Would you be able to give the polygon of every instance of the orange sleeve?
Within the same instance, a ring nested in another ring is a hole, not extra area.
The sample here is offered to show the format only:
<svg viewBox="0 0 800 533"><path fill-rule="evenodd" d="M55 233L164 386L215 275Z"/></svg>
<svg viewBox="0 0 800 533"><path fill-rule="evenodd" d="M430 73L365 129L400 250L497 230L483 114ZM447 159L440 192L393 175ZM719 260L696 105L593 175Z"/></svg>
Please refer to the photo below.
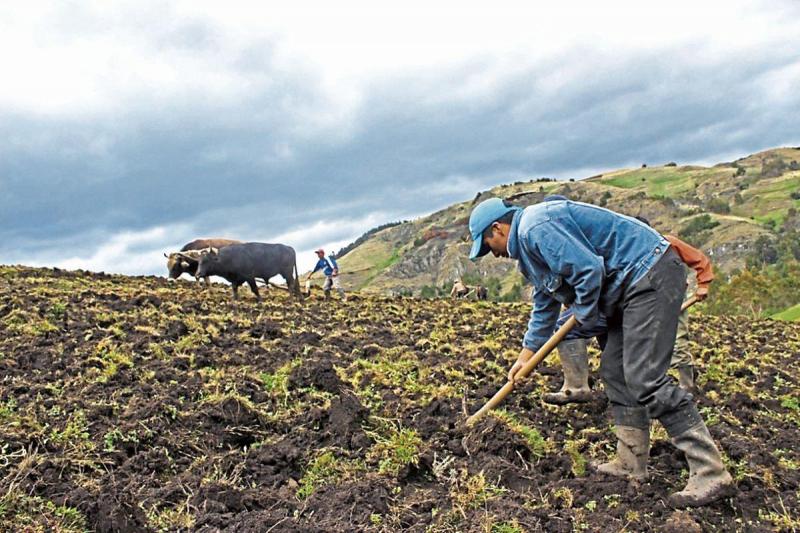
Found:
<svg viewBox="0 0 800 533"><path fill-rule="evenodd" d="M665 237L676 251L684 262L688 266L695 270L698 286L707 286L714 278L713 267L709 258L703 252L674 236L670 235L665 235Z"/></svg>

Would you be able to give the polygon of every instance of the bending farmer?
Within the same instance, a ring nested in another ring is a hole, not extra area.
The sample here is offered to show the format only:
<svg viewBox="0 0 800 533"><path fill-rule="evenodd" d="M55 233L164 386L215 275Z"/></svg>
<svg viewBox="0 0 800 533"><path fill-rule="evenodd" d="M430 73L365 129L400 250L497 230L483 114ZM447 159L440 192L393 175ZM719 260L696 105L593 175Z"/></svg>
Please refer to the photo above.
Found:
<svg viewBox="0 0 800 533"><path fill-rule="evenodd" d="M523 365L553 334L562 304L570 305L577 321L582 327L594 327L604 315L607 319L607 342L601 357L600 372L610 404L618 441L616 459L597 467L603 473L639 480L647 476L650 418L656 418L664 425L674 445L685 453L689 466L689 479L685 489L669 497L674 506L697 506L706 504L726 495L732 486L732 479L725 469L719 452L690 395L667 377L685 285L685 273L682 260L664 237L642 222L593 205L565 200L553 200L521 209L496 198L479 203L470 214L469 228L473 242L470 258L474 260L490 251L497 257L510 257L517 260L521 273L534 285L533 308L521 351L509 374L510 381Z"/></svg>

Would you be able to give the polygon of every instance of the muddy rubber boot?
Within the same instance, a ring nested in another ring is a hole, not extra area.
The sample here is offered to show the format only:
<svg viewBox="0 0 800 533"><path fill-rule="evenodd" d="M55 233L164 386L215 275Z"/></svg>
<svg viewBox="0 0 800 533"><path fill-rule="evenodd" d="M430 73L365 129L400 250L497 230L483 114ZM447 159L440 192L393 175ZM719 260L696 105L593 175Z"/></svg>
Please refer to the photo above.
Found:
<svg viewBox="0 0 800 533"><path fill-rule="evenodd" d="M615 431L618 439L617 448L617 457L610 462L594 465L598 472L610 475L627 478L634 481L641 482L647 479L647 463L649 456L649 429L617 425Z"/></svg>
<svg viewBox="0 0 800 533"><path fill-rule="evenodd" d="M683 451L689 466L689 478L686 486L682 491L672 494L669 498L670 504L675 507L694 507L703 506L724 497L731 495L734 491L733 480L725 468L720 454L704 422L700 422L681 434L672 438L672 442L679 450Z"/></svg>
<svg viewBox="0 0 800 533"><path fill-rule="evenodd" d="M694 378L694 369L692 365L682 365L677 368L678 372L679 384L681 388L694 395L697 395L699 391L696 386Z"/></svg>
<svg viewBox="0 0 800 533"><path fill-rule="evenodd" d="M330 298L330 289L326 289L325 291L324 289L324 296L325 300L329 300Z"/></svg>
<svg viewBox="0 0 800 533"><path fill-rule="evenodd" d="M550 404L561 405L572 403L584 403L592 400L591 390L588 383L588 356L586 340L582 339L566 340L558 344L558 353L564 376L564 382L560 390L554 393L547 393L543 395L543 401Z"/></svg>

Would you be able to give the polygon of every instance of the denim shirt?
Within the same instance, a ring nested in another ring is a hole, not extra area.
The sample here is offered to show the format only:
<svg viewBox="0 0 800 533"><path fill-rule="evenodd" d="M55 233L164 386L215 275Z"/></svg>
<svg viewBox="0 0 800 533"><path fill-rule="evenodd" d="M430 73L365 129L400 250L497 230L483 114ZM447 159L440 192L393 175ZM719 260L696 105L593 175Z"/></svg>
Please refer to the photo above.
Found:
<svg viewBox="0 0 800 533"><path fill-rule="evenodd" d="M579 324L586 329L592 327L602 320L602 315L611 316L621 303L626 288L632 286L644 276L669 247L669 242L657 232L638 220L594 205L566 200L554 200L531 206L517 213L512 222L507 246L510 258L517 259L520 272L534 286L532 312L522 346L536 351L548 340L554 331L562 303L570 305Z"/></svg>
<svg viewBox="0 0 800 533"><path fill-rule="evenodd" d="M325 276L332 276L334 269L338 269L338 265L332 255L327 258L323 258L319 259L314 268L312 274L322 269Z"/></svg>

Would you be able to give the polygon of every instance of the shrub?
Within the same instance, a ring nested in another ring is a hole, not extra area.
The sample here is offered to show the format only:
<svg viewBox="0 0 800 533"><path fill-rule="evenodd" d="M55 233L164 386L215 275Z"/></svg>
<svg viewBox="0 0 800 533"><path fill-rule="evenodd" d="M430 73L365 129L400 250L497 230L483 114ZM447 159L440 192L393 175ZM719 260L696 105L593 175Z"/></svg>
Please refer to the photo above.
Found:
<svg viewBox="0 0 800 533"><path fill-rule="evenodd" d="M725 199L721 198L713 198L708 202L707 207L710 211L715 213L722 214L727 214L731 211L730 207L728 203Z"/></svg>
<svg viewBox="0 0 800 533"><path fill-rule="evenodd" d="M775 177L780 177L787 168L786 163L782 159L775 157L777 158L765 159L762 164L761 176L766 178Z"/></svg>
<svg viewBox="0 0 800 533"><path fill-rule="evenodd" d="M703 243L708 239L710 230L719 225L719 222L715 221L709 214L704 214L699 216L692 218L687 224L683 226L679 232L680 237L688 242L697 246Z"/></svg>
<svg viewBox="0 0 800 533"><path fill-rule="evenodd" d="M601 196L598 202L598 206L604 207L606 206L608 201L612 196L611 192L609 191L605 191Z"/></svg>
<svg viewBox="0 0 800 533"><path fill-rule="evenodd" d="M779 257L778 249L772 239L766 236L762 235L755 241L752 255L749 261L751 266L758 266L766 264L773 264L777 262Z"/></svg>
<svg viewBox="0 0 800 533"><path fill-rule="evenodd" d="M669 162L664 166L669 167L676 167L677 165L677 163L675 162Z"/></svg>

